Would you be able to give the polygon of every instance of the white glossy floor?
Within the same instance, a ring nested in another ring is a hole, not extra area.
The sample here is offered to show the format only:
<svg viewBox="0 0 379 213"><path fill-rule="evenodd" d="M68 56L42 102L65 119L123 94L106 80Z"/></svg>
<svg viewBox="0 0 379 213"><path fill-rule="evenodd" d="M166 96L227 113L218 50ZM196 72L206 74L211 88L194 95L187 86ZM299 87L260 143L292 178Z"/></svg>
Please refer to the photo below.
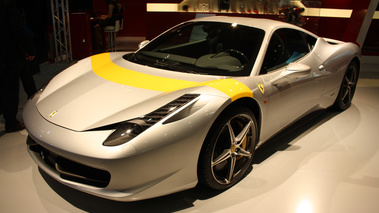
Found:
<svg viewBox="0 0 379 213"><path fill-rule="evenodd" d="M379 79L361 76L352 106L347 110L341 113L327 111L319 113L316 117L310 115L306 121L299 124L297 129L273 139L270 144L258 150L255 157L253 169L245 179L229 190L219 193L214 193L198 188L159 198L131 203L123 203L111 201L91 196L77 191L60 184L40 171L27 153L25 141L27 136L26 131L6 134L0 133L0 212L108 212L229 212L316 213L373 213L379 211ZM0 130L3 131L3 120L0 120Z"/></svg>

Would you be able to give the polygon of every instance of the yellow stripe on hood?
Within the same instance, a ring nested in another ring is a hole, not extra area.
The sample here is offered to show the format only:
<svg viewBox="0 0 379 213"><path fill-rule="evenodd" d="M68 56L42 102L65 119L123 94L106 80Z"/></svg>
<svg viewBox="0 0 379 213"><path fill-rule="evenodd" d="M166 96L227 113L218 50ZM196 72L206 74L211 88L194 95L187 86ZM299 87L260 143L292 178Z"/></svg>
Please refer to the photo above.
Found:
<svg viewBox="0 0 379 213"><path fill-rule="evenodd" d="M232 101L236 100L242 97L254 97L252 92L245 84L233 79L221 79L204 82L198 82L174 79L146 74L121 67L113 63L110 58L110 52L97 55L91 56L91 62L93 71L99 76L107 80L117 83L134 87L151 90L165 92L169 92L192 87L203 86L208 86L223 92L230 97Z"/></svg>

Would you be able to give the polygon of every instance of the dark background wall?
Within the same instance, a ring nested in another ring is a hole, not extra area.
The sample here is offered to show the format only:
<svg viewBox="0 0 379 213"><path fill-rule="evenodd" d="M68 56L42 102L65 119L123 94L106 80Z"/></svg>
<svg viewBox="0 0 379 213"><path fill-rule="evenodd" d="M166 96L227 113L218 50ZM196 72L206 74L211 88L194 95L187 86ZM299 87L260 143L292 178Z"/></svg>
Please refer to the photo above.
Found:
<svg viewBox="0 0 379 213"><path fill-rule="evenodd" d="M120 0L124 6L123 16L124 18L124 29L118 33L118 36L133 36L144 37L151 39L170 27L187 20L195 18L196 13L174 12L146 12L146 3L179 3L183 0ZM323 0L319 1L311 0L310 1L304 0L303 3L311 8L313 3L315 7L338 9L348 9L353 11L350 19L346 18L320 17L306 17L309 19L303 27L321 36L347 41L355 41L357 37L368 7L370 0ZM22 11L26 25L30 31L37 49L38 61L41 62L48 60L52 53L51 45L53 40L52 36L50 0L17 0ZM83 12L89 15L86 17L97 16L107 13L107 7L104 0L69 0L70 12ZM369 55L379 55L379 43L376 38L379 33L379 19L374 19L372 21L362 49L364 54ZM218 13L215 15L258 17L278 19L278 15L244 14ZM84 34L83 30L79 30L78 34ZM91 24L86 29L91 30ZM72 21L70 25L76 25Z"/></svg>

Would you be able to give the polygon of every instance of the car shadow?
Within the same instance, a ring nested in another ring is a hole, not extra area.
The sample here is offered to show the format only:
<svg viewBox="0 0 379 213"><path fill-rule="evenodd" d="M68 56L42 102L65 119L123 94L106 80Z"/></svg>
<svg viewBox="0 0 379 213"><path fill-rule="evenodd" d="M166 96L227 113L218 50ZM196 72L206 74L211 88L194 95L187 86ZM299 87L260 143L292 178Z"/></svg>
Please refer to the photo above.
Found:
<svg viewBox="0 0 379 213"><path fill-rule="evenodd" d="M261 146L257 149L253 160L253 164L260 164L275 153L279 151L292 150L296 149L296 147L290 144L294 139L307 132L311 131L334 117L340 113L340 111L330 109L325 110L320 110L312 113L300 119L294 123L287 127L271 138Z"/></svg>
<svg viewBox="0 0 379 213"><path fill-rule="evenodd" d="M58 182L39 168L39 172L48 185L61 197L72 205L86 212L128 212L138 213L153 212L163 213L168 212L174 212L193 207L196 200L205 200L216 196L223 192L210 190L200 186L196 186L195 188L172 194L156 198L146 200L130 202L122 202L110 200L91 195L71 188Z"/></svg>
<svg viewBox="0 0 379 213"><path fill-rule="evenodd" d="M94 196L71 188L58 182L43 171L40 168L39 171L46 182L55 192L72 205L86 212L133 212L137 213L142 212L175 212L193 207L196 200L207 200L225 192L226 191L215 191L207 189L201 186L196 186L195 188L172 194L156 198L141 201L129 202L121 202L109 200ZM253 161L253 165L247 175L253 170L254 164L259 164L263 162L278 151L289 150L292 148L291 141L303 134L316 128L329 120L340 113L339 112L330 110L323 110L311 114L303 118L285 129L273 137L263 145L257 149Z"/></svg>

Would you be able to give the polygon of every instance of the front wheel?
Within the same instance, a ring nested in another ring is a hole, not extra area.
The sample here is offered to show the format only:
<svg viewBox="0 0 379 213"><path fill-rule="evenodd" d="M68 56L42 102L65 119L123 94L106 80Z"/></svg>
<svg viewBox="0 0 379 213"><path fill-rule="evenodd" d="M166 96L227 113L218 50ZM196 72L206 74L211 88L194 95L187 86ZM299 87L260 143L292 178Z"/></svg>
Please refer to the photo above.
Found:
<svg viewBox="0 0 379 213"><path fill-rule="evenodd" d="M201 151L198 168L199 181L203 184L213 189L222 190L230 187L242 179L251 165L255 150L257 139L257 126L254 114L248 108L233 108L217 119L208 134Z"/></svg>
<svg viewBox="0 0 379 213"><path fill-rule="evenodd" d="M358 66L356 62L352 61L349 65L344 76L337 98L334 104L334 108L338 110L344 110L350 107L355 91L358 79Z"/></svg>

